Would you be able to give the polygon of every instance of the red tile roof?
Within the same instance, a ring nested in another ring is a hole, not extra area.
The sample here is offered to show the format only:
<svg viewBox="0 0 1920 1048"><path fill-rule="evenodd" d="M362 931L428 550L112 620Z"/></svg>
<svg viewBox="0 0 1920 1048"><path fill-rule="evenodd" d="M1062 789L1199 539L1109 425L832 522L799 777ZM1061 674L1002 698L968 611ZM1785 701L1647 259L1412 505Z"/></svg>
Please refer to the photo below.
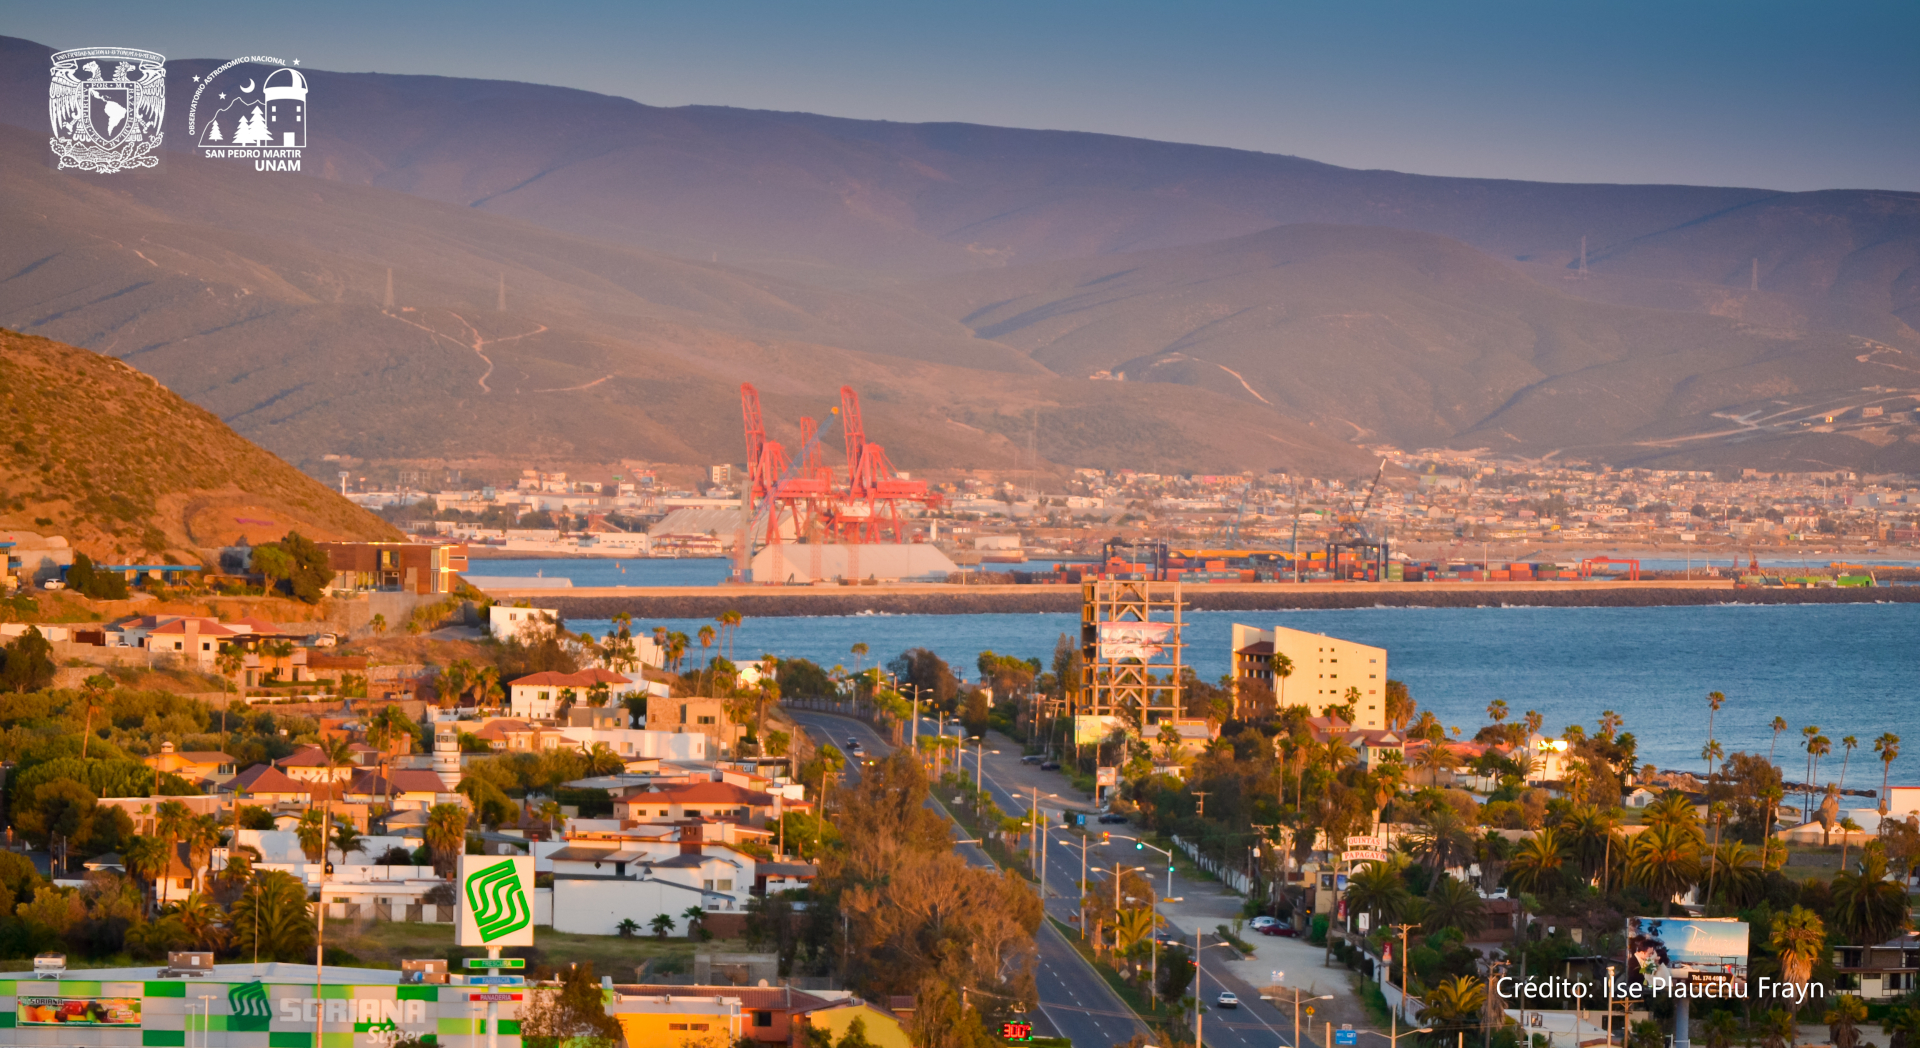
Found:
<svg viewBox="0 0 1920 1048"><path fill-rule="evenodd" d="M675 786L629 795L627 801L641 803L717 804L728 803L740 806L770 806L773 802L772 796L766 793L751 791L731 783L708 781L679 786Z"/></svg>
<svg viewBox="0 0 1920 1048"><path fill-rule="evenodd" d="M403 769L384 771L375 769L359 772L346 787L346 793L382 796L405 793L438 793L447 792L447 786L436 773L427 770L413 769Z"/></svg>
<svg viewBox="0 0 1920 1048"><path fill-rule="evenodd" d="M596 667L573 674L545 671L532 674L509 682L509 687L564 687L589 688L598 683L625 685L633 683L627 677Z"/></svg>
<svg viewBox="0 0 1920 1048"><path fill-rule="evenodd" d="M271 765L259 764L246 768L221 788L242 793L295 794L312 794L312 786L292 779Z"/></svg>

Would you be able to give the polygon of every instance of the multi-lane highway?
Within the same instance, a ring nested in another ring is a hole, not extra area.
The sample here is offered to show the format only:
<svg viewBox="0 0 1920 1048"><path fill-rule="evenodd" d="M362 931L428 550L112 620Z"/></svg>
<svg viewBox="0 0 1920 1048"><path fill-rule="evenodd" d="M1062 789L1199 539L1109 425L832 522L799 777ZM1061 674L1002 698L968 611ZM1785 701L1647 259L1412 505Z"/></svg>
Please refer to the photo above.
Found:
<svg viewBox="0 0 1920 1048"><path fill-rule="evenodd" d="M1035 938L1037 950L1038 1032L1067 1038L1078 1048L1103 1048L1128 1042L1136 1032L1149 1033L1126 1006L1051 925L1043 924ZM860 739L863 748L873 755L889 754L893 748L862 722L850 718L804 710L787 711L819 742L827 742L844 751L849 737ZM974 865L992 866L991 860L974 844L956 844L961 855ZM858 763L849 761L848 775L857 778ZM1236 1043L1215 1040L1209 1031L1209 1042L1222 1044ZM1049 906L1056 916L1064 916L1057 907ZM1262 1048L1272 1048L1272 1042L1263 1042Z"/></svg>
<svg viewBox="0 0 1920 1048"><path fill-rule="evenodd" d="M1069 1038L1077 1048L1102 1048L1127 1042L1135 1032L1147 1032L1125 1005L1049 923L1036 936L1040 1016L1056 1035ZM1219 1048L1291 1048L1293 1013L1258 999L1258 990L1215 964L1202 963L1198 992L1205 1005L1204 1044ZM1081 857L1079 849L1061 846L1068 833L1056 827L1046 855L1047 911L1063 923L1077 913ZM788 710L816 739L846 750L848 737L857 738L871 755L889 754L893 748L862 722L847 717L802 710ZM1165 861L1158 853L1135 850L1131 842L1117 840L1111 845L1092 844L1087 853L1087 867L1147 866L1157 889L1165 884ZM1019 813L1030 809L1031 795L997 776L993 759L989 758L980 782L1004 812ZM1210 943L1203 953L1224 958L1226 954L1210 931L1212 922L1188 917L1186 928L1171 920L1168 935L1191 944L1196 927L1208 930ZM1187 898L1220 893L1217 883L1191 880L1175 873L1172 895ZM984 866L992 863L974 844L956 845L969 862ZM1238 1009L1219 1009L1212 1004L1222 990L1234 992L1242 1002ZM970 773L975 756L969 750L961 766ZM1319 1038L1303 1037L1306 1048L1316 1048ZM930 735L935 729L934 721L926 721L921 730ZM1115 832L1138 834L1138 830L1113 825Z"/></svg>

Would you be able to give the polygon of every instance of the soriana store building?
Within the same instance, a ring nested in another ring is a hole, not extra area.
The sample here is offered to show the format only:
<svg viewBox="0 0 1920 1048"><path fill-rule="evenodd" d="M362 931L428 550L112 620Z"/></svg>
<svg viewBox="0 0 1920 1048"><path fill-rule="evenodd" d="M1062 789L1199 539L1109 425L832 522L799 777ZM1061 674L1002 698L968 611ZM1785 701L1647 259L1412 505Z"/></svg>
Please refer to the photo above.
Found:
<svg viewBox="0 0 1920 1048"><path fill-rule="evenodd" d="M163 1046L175 1048L314 1048L316 1024L320 1032L319 1048L386 1048L400 1041L429 1039L443 1048L520 1048L520 993L499 993L496 986L402 982L411 975L396 971L328 966L318 987L311 964L216 964L197 977L155 978L155 967L75 971L53 978L0 979L0 1028L0 1044L63 1046Z"/></svg>

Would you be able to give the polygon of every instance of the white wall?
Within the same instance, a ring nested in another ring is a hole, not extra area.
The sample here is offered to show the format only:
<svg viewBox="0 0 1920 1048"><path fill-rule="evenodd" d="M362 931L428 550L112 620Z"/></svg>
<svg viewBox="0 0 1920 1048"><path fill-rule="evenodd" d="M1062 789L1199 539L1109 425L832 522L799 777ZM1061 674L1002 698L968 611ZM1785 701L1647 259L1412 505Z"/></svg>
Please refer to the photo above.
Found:
<svg viewBox="0 0 1920 1048"><path fill-rule="evenodd" d="M643 880L571 880L556 876L553 892L552 917L554 931L601 935L615 935L622 920L631 919L641 926L642 934L651 935L650 921L658 914L667 914L676 922L670 934L684 935L686 930L682 913L690 906L704 905L702 893L655 879Z"/></svg>

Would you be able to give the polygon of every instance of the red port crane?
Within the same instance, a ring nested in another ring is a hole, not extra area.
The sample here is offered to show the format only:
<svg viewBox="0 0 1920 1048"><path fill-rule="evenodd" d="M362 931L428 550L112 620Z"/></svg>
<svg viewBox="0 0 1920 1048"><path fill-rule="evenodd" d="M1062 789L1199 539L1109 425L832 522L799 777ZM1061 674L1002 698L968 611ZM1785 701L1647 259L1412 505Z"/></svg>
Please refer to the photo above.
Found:
<svg viewBox="0 0 1920 1048"><path fill-rule="evenodd" d="M742 404L750 476L755 501L765 506L765 544L793 541L852 543L907 542L909 529L904 507L911 504L934 505L940 497L923 481L899 477L887 458L883 447L866 439L857 393L850 387L842 386L840 412L849 467L847 488L837 487L833 470L824 462L817 424L813 418L801 418L802 447L797 465L789 460L783 447L766 436L756 389L742 383Z"/></svg>

